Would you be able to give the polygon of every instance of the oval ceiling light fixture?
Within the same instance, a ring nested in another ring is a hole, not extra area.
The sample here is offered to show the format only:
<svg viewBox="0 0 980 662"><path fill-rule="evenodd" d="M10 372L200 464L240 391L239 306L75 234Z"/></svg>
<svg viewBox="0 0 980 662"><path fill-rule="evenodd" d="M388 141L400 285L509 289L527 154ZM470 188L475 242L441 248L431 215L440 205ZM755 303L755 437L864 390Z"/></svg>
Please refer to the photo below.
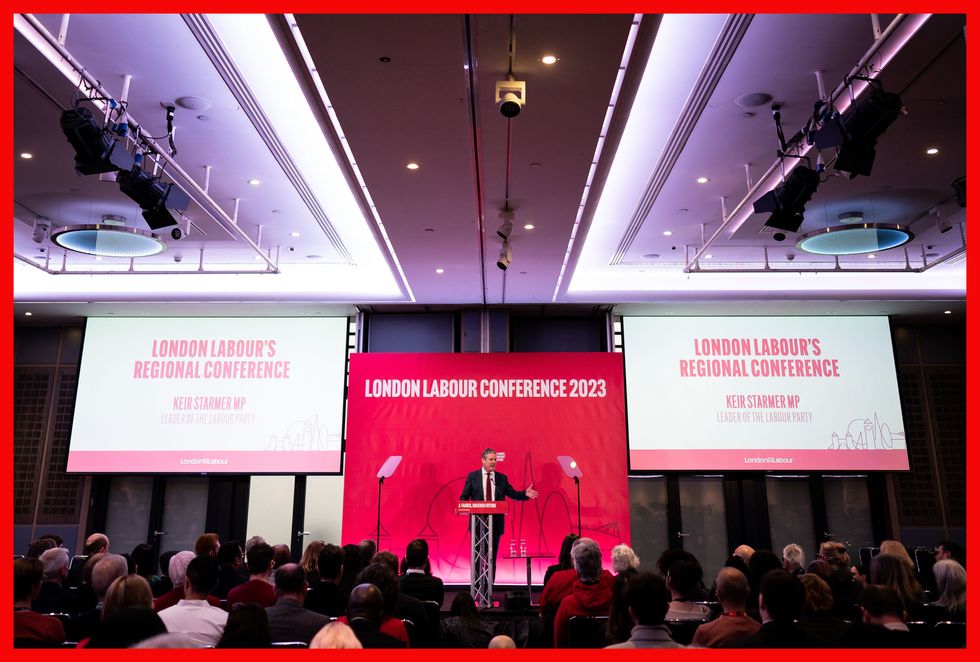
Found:
<svg viewBox="0 0 980 662"><path fill-rule="evenodd" d="M31 159L33 158L33 154L29 152L24 152L20 153L20 158L27 160Z"/></svg>
<svg viewBox="0 0 980 662"><path fill-rule="evenodd" d="M558 62L559 58L552 54L548 54L541 57L541 62L546 65L552 65Z"/></svg>
<svg viewBox="0 0 980 662"><path fill-rule="evenodd" d="M417 162L410 162L406 164L406 168L410 170L417 170L421 167L420 166Z"/></svg>
<svg viewBox="0 0 980 662"><path fill-rule="evenodd" d="M157 234L145 230L123 226L103 223L104 224L85 224L65 226L52 231L50 237L55 244L71 251L97 256L135 258L156 255L166 250L166 246Z"/></svg>
<svg viewBox="0 0 980 662"><path fill-rule="evenodd" d="M868 254L903 246L915 237L908 228L897 224L873 223L859 224L824 228L801 236L796 245L798 249L814 254L823 255L847 255Z"/></svg>
<svg viewBox="0 0 980 662"><path fill-rule="evenodd" d="M442 268L440 267L435 269L435 273L439 274L443 274L445 270Z"/></svg>
<svg viewBox="0 0 980 662"><path fill-rule="evenodd" d="M668 236L666 237L672 236L672 231L670 230L664 230L662 233L663 236Z"/></svg>
<svg viewBox="0 0 980 662"><path fill-rule="evenodd" d="M536 227L533 224L529 223L523 226L525 230L532 230Z"/></svg>
<svg viewBox="0 0 980 662"><path fill-rule="evenodd" d="M935 147L931 147L931 148L926 149L925 153L928 155L936 155L939 153L939 149Z"/></svg>
<svg viewBox="0 0 980 662"><path fill-rule="evenodd" d="M696 179L697 184L705 184L711 181L708 177L701 176Z"/></svg>
<svg viewBox="0 0 980 662"><path fill-rule="evenodd" d="M255 178L247 180L247 183L252 186L259 186L262 182L258 179Z"/></svg>

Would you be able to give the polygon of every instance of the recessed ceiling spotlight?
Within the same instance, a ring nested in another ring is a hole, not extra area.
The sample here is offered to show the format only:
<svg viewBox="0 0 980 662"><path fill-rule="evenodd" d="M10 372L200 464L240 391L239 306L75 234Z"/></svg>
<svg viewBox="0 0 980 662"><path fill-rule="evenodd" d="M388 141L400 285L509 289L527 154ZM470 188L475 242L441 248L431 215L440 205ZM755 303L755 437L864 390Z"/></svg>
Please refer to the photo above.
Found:
<svg viewBox="0 0 980 662"><path fill-rule="evenodd" d="M421 167L420 166L417 162L410 162L406 164L406 168L410 170L417 170Z"/></svg>
<svg viewBox="0 0 980 662"><path fill-rule="evenodd" d="M525 230L532 230L536 227L532 224L528 223L523 226Z"/></svg>
<svg viewBox="0 0 980 662"><path fill-rule="evenodd" d="M552 65L556 63L559 59L556 55L547 54L549 55L545 55L541 58L541 62L546 65Z"/></svg>
<svg viewBox="0 0 980 662"><path fill-rule="evenodd" d="M444 269L440 267L441 268L436 268L435 271L438 274L443 274L445 270Z"/></svg>
<svg viewBox="0 0 980 662"><path fill-rule="evenodd" d="M662 232L663 236L672 236L672 231L668 230L666 230Z"/></svg>
<svg viewBox="0 0 980 662"><path fill-rule="evenodd" d="M711 254L707 254L703 256L706 259L712 259L713 257L713 255Z"/></svg>
<svg viewBox="0 0 980 662"><path fill-rule="evenodd" d="M710 180L709 178L702 176L703 177L698 177L695 181L700 184L705 184L709 182Z"/></svg>
<svg viewBox="0 0 980 662"><path fill-rule="evenodd" d="M290 236L295 238L300 236L300 234L298 231L294 231L290 233Z"/></svg>
<svg viewBox="0 0 980 662"><path fill-rule="evenodd" d="M935 147L931 147L931 148L926 149L925 153L928 155L935 155L939 153L939 149Z"/></svg>
<svg viewBox="0 0 980 662"><path fill-rule="evenodd" d="M755 93L750 93L739 96L734 100L736 105L743 107L756 107L769 104L773 99L773 97L766 93L757 92Z"/></svg>
<svg viewBox="0 0 980 662"><path fill-rule="evenodd" d="M952 311L950 310L946 310L945 309L944 314L948 315L952 314ZM25 313L29 315L31 313Z"/></svg>
<svg viewBox="0 0 980 662"><path fill-rule="evenodd" d="M32 312L30 311L25 311L24 315L27 316L32 316ZM947 313L949 312L948 310Z"/></svg>
<svg viewBox="0 0 980 662"><path fill-rule="evenodd" d="M872 253L873 254L868 254L867 257L869 259L875 259L876 257L876 255Z"/></svg>
<svg viewBox="0 0 980 662"><path fill-rule="evenodd" d="M247 183L252 186L259 186L262 182L258 179L254 178L248 180Z"/></svg>
<svg viewBox="0 0 980 662"><path fill-rule="evenodd" d="M29 152L24 152L20 153L20 158L25 159L29 159L33 158L33 154Z"/></svg>

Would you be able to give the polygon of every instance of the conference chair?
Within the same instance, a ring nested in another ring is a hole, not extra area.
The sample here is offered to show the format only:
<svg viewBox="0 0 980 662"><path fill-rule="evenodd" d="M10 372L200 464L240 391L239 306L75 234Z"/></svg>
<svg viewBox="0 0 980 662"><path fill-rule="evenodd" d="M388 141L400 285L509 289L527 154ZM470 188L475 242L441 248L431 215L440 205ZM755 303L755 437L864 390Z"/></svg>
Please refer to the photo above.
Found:
<svg viewBox="0 0 980 662"><path fill-rule="evenodd" d="M280 649L304 649L308 648L308 644L306 642L298 641L287 641L283 642L272 642L271 645L273 648Z"/></svg>
<svg viewBox="0 0 980 662"><path fill-rule="evenodd" d="M401 619L403 623L409 638L412 648L417 647L416 630L414 622L409 619Z"/></svg>
<svg viewBox="0 0 980 662"><path fill-rule="evenodd" d="M437 601L425 600L422 604L429 622L430 636L429 640L431 646L436 647L441 638L440 617L441 619L441 606Z"/></svg>
<svg viewBox="0 0 980 662"><path fill-rule="evenodd" d="M594 617L584 616L572 616L568 622L569 647L574 648L600 648L599 643L602 639L601 633L608 622L608 616L598 616Z"/></svg>

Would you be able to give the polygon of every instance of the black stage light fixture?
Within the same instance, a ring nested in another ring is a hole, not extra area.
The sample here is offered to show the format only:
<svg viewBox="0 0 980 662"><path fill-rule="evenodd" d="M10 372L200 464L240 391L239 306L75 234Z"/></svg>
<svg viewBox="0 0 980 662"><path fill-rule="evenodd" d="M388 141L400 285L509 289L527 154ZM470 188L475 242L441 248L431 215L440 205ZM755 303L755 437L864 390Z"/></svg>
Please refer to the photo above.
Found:
<svg viewBox="0 0 980 662"><path fill-rule="evenodd" d="M834 165L836 170L848 173L851 180L858 175L870 175L876 155L875 147L878 139L884 132L905 110L899 94L886 92L875 87L866 98L856 104L844 115L829 121L814 135L814 143L818 149L833 147L839 147L838 155Z"/></svg>
<svg viewBox="0 0 980 662"><path fill-rule="evenodd" d="M75 150L75 168L78 173L86 175L128 170L134 167L134 158L119 141L115 140L112 133L99 125L91 111L82 107L76 107L63 112L60 121L61 127L68 141Z"/></svg>
<svg viewBox="0 0 980 662"><path fill-rule="evenodd" d="M772 213L765 225L773 228L790 232L797 232L802 223L805 206L816 190L820 182L819 173L809 167L799 166L792 170L785 181L753 203L755 213Z"/></svg>
<svg viewBox="0 0 980 662"><path fill-rule="evenodd" d="M119 173L118 179L121 191L136 202L143 210L142 215L150 228L156 230L177 224L190 202L189 196L175 184L162 182L159 177L153 177L138 167L132 170Z"/></svg>

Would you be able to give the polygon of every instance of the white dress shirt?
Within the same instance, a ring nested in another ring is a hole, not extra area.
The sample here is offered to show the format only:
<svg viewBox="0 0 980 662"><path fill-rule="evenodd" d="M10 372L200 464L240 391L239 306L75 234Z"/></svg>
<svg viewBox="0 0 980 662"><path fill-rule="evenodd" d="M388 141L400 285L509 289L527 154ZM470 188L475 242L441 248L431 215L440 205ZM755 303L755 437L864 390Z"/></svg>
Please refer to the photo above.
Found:
<svg viewBox="0 0 980 662"><path fill-rule="evenodd" d="M182 599L175 605L159 612L158 614L169 632L185 633L201 646L209 645L214 646L222 636L228 616L227 612L211 605L205 600L194 600Z"/></svg>
<svg viewBox="0 0 980 662"><path fill-rule="evenodd" d="M481 483L482 489L484 493L484 500L491 501L495 499L493 494L486 494L486 485L487 477L489 474L491 483L491 487L495 490L495 472L488 472L485 470L483 470Z"/></svg>

